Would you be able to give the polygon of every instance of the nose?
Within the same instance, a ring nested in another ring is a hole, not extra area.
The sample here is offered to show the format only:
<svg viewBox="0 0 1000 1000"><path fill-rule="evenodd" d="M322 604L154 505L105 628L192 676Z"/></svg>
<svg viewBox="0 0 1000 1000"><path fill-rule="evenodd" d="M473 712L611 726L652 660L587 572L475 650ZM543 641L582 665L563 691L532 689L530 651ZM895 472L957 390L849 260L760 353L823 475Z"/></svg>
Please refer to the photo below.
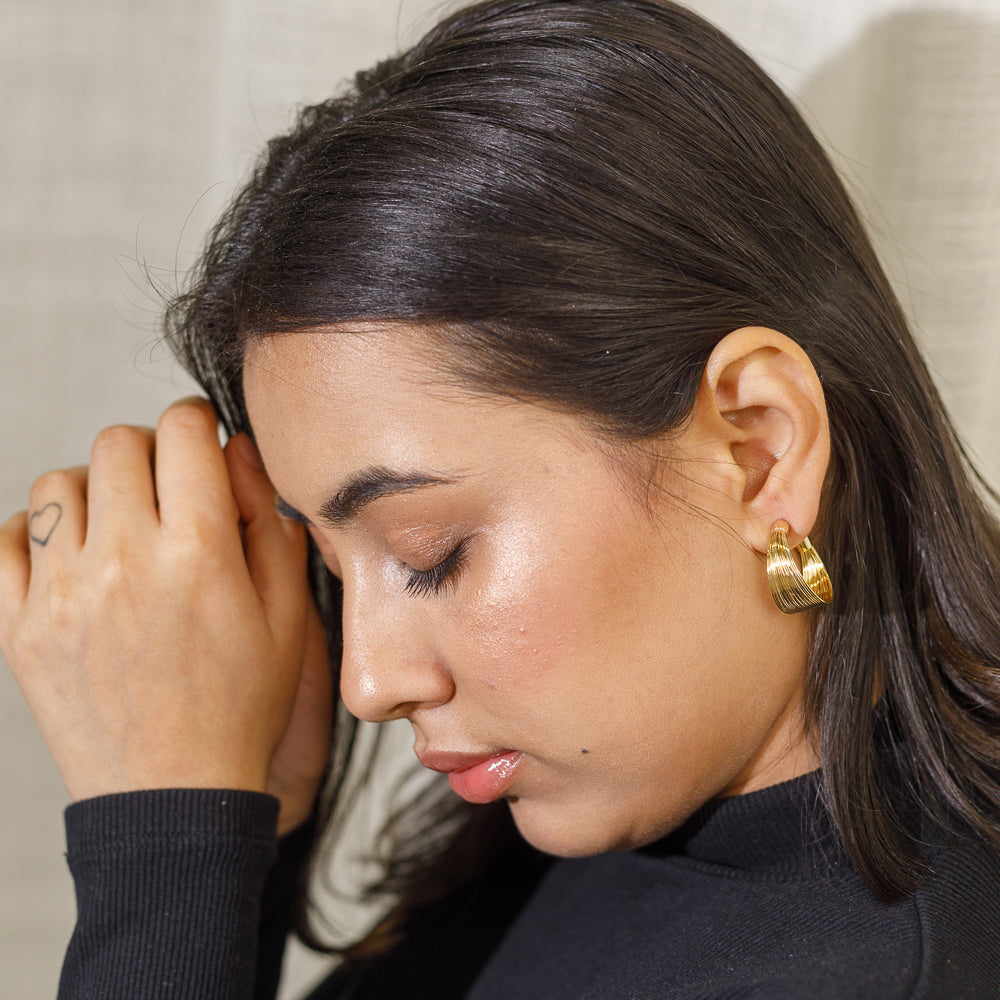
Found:
<svg viewBox="0 0 1000 1000"><path fill-rule="evenodd" d="M431 623L422 619L420 604L412 598L403 596L398 600L375 601L372 595L351 597L345 588L343 618L343 648L340 685L342 699L347 709L356 717L365 721L382 722L410 716L419 709L428 708L447 703L454 695L454 680L449 668L438 651Z"/></svg>

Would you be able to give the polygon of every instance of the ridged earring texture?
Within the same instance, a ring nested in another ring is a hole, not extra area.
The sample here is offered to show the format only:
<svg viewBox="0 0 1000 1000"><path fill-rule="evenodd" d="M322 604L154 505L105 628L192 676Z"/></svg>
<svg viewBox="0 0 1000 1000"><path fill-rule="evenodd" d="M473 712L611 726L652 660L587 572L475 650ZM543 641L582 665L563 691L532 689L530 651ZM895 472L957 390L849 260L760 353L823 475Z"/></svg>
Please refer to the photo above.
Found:
<svg viewBox="0 0 1000 1000"><path fill-rule="evenodd" d="M784 613L792 614L829 604L833 595L832 582L822 561L807 537L795 547L801 558L802 568L798 567L788 544L789 523L785 521L777 521L771 530L766 559L767 574L771 594L778 608Z"/></svg>

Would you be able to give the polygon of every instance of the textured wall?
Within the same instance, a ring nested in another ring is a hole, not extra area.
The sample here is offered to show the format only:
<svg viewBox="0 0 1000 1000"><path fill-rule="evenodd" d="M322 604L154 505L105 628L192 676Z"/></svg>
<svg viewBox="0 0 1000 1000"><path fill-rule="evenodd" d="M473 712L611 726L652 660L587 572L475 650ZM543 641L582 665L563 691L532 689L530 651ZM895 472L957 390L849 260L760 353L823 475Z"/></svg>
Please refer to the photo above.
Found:
<svg viewBox="0 0 1000 1000"><path fill-rule="evenodd" d="M177 0L153 4L128 0L0 0L0 89L4 140L0 168L0 514L23 507L32 478L47 468L81 463L98 428L119 421L151 423L164 404L189 388L157 342L158 286L168 288L191 259L206 227L266 136L281 128L293 104L325 97L344 76L413 38L439 6L423 0ZM699 0L694 5L737 37L798 97L829 143L859 198L960 425L995 482L1000 481L1000 329L1000 1L915 4L878 0ZM0 668L0 961L4 994L30 1000L53 997L61 953L72 924L72 889L62 861L62 787L10 675ZM296 959L296 975L310 974Z"/></svg>

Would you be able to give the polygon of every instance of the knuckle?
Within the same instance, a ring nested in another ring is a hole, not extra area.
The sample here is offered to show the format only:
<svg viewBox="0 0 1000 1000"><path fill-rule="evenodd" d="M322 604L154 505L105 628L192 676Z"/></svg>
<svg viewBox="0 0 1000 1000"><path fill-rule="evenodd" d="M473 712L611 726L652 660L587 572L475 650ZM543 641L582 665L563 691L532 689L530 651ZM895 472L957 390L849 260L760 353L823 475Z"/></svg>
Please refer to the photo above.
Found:
<svg viewBox="0 0 1000 1000"><path fill-rule="evenodd" d="M113 453L123 450L132 448L144 442L145 434L140 428L129 425L120 424L107 427L98 433L93 446L92 455L99 455L105 453Z"/></svg>
<svg viewBox="0 0 1000 1000"><path fill-rule="evenodd" d="M118 546L108 546L102 554L98 569L98 581L101 593L109 596L128 591L131 576L129 559L123 548Z"/></svg>
<svg viewBox="0 0 1000 1000"><path fill-rule="evenodd" d="M13 669L40 668L53 664L53 653L74 646L84 620L85 595L74 575L66 571L57 570L47 574L44 587L30 604L23 607L7 624L4 634L4 648Z"/></svg>
<svg viewBox="0 0 1000 1000"><path fill-rule="evenodd" d="M216 430L216 416L211 404L204 400L196 399L187 399L171 404L160 417L157 428L157 433L204 434L207 429Z"/></svg>
<svg viewBox="0 0 1000 1000"><path fill-rule="evenodd" d="M219 543L219 526L207 518L198 518L187 521L172 533L173 543L175 552L184 562L201 564L203 566L216 562Z"/></svg>
<svg viewBox="0 0 1000 1000"><path fill-rule="evenodd" d="M57 635L64 634L74 628L81 618L81 594L75 580L64 573L53 573L48 581L47 590L48 617L51 629Z"/></svg>
<svg viewBox="0 0 1000 1000"><path fill-rule="evenodd" d="M23 627L9 630L3 636L3 652L9 667L17 680L23 685L25 668L37 657L36 653L38 644L36 637L30 630Z"/></svg>
<svg viewBox="0 0 1000 1000"><path fill-rule="evenodd" d="M6 536L18 534L22 533L28 514L27 510L21 510L9 517L0 528L0 535Z"/></svg>
<svg viewBox="0 0 1000 1000"><path fill-rule="evenodd" d="M235 555L232 545L233 528L231 524L227 526L220 520L206 516L188 521L175 527L170 533L168 556L174 573L187 578L193 583L201 583L226 577L230 574Z"/></svg>
<svg viewBox="0 0 1000 1000"><path fill-rule="evenodd" d="M35 500L45 497L61 496L77 486L77 478L70 470L63 469L59 470L52 470L42 474L36 479L31 489L31 497Z"/></svg>

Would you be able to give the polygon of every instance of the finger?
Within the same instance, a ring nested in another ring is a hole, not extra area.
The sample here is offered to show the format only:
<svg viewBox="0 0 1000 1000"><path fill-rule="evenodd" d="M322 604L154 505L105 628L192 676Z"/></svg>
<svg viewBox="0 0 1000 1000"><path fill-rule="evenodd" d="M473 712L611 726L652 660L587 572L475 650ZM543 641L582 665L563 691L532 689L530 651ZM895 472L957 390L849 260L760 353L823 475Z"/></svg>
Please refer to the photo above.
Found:
<svg viewBox="0 0 1000 1000"><path fill-rule="evenodd" d="M92 448L88 492L88 535L95 543L128 525L148 526L156 523L156 499L152 472L153 432L147 428L119 425L106 428L99 433Z"/></svg>
<svg viewBox="0 0 1000 1000"><path fill-rule="evenodd" d="M24 602L30 581L30 559L28 535L28 511L21 511L12 517L0 527L0 632L6 631L6 625Z"/></svg>
<svg viewBox="0 0 1000 1000"><path fill-rule="evenodd" d="M304 620L307 592L305 559L306 551L305 533L301 526L280 516L275 509L276 493L265 472L254 444L246 434L237 434L226 444L225 453L233 493L244 528L245 550L247 565L256 589L271 618L287 622L290 627L298 629Z"/></svg>
<svg viewBox="0 0 1000 1000"><path fill-rule="evenodd" d="M37 557L52 551L78 551L85 542L87 518L86 496L88 471L85 466L45 473L36 480L30 491L27 534L32 557Z"/></svg>
<svg viewBox="0 0 1000 1000"><path fill-rule="evenodd" d="M156 487L160 505L160 520L166 528L202 523L219 532L233 532L229 540L238 541L238 513L231 489L226 461L218 439L216 414L210 403L202 399L186 399L172 405L161 415L156 432L155 465Z"/></svg>

